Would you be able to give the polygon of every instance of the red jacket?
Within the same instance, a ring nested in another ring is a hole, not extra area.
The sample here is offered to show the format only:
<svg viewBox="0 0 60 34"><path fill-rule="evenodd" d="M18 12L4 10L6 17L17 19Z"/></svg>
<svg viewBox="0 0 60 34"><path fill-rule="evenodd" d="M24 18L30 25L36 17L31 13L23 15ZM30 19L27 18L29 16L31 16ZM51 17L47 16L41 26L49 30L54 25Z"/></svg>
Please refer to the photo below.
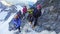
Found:
<svg viewBox="0 0 60 34"><path fill-rule="evenodd" d="M25 6L23 9L23 13L26 13L27 12L27 8Z"/></svg>

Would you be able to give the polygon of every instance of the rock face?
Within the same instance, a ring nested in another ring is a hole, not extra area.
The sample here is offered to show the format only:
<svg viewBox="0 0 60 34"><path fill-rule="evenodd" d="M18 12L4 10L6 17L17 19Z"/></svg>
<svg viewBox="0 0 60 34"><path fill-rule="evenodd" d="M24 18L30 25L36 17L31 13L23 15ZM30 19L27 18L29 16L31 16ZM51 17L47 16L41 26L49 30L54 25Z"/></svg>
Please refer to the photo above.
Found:
<svg viewBox="0 0 60 34"><path fill-rule="evenodd" d="M53 30L57 32L60 32L60 0L38 0L36 4L35 3L35 7L37 4L41 4L42 6L42 11L43 15L42 13L41 17L39 17L38 22L38 24L44 28L45 29L53 31L51 30Z"/></svg>

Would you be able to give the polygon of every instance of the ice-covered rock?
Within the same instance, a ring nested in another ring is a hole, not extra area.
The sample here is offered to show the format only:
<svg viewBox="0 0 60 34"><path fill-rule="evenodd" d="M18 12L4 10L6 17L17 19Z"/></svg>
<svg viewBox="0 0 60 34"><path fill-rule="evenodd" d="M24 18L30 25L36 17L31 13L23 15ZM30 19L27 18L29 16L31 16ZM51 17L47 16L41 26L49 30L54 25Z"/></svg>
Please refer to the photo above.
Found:
<svg viewBox="0 0 60 34"><path fill-rule="evenodd" d="M42 15L38 20L38 24L41 26L42 23L42 27L46 28L48 30L50 27L51 31L53 30L57 32L60 32L59 29L60 31L59 26L60 28L59 23L60 25L59 21L60 23L60 8L59 10L60 6L59 8L60 4L60 1L58 0L38 0L36 4L34 5L41 4L42 5L42 9L41 12L42 10Z"/></svg>

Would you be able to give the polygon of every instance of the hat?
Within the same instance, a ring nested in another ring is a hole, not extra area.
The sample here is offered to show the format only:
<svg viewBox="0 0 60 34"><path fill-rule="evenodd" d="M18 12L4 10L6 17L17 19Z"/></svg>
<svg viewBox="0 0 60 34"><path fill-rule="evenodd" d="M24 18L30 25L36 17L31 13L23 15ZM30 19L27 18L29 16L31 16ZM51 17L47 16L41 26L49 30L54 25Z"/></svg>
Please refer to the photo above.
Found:
<svg viewBox="0 0 60 34"><path fill-rule="evenodd" d="M37 9L41 9L42 5L41 7L41 4L38 4L37 7Z"/></svg>

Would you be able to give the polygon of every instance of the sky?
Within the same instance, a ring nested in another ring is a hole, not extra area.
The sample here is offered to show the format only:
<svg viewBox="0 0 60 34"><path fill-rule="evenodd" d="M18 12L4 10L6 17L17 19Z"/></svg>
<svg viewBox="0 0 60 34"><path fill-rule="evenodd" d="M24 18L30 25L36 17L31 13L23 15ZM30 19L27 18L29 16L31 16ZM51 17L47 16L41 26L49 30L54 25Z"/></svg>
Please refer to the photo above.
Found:
<svg viewBox="0 0 60 34"><path fill-rule="evenodd" d="M2 3L9 6L13 4L22 3L28 4L28 2L31 2L36 3L38 1L36 0L1 0Z"/></svg>

